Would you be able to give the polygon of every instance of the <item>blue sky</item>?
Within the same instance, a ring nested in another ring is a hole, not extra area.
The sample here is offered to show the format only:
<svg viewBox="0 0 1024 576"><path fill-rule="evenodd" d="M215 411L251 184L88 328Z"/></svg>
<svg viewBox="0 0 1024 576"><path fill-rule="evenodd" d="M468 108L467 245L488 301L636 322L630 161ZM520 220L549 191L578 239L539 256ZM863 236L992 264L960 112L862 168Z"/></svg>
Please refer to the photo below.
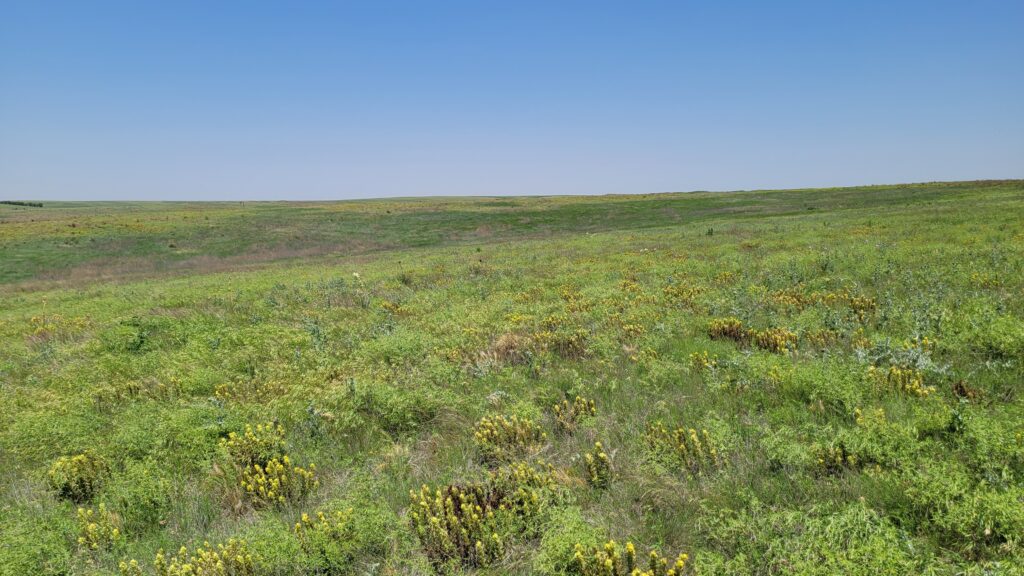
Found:
<svg viewBox="0 0 1024 576"><path fill-rule="evenodd" d="M312 199L423 195L588 194L826 186L920 181L1024 177L1024 1L961 2L653 2L642 1L390 2L59 2L6 0L0 4L0 197L27 199Z"/></svg>

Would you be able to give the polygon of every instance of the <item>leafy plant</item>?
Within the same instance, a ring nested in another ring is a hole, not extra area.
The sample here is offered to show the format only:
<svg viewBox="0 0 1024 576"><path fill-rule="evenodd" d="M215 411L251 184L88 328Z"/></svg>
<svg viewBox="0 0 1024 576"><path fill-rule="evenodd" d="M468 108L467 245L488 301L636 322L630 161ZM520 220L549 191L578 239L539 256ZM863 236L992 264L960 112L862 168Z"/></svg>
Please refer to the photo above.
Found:
<svg viewBox="0 0 1024 576"><path fill-rule="evenodd" d="M320 484L316 476L315 464L310 464L307 469L294 465L289 456L285 455L280 460L273 458L264 465L256 464L243 470L241 482L247 496L255 507L260 507L300 502Z"/></svg>
<svg viewBox="0 0 1024 576"><path fill-rule="evenodd" d="M607 488L610 483L612 476L612 472L610 460L603 447L600 442L596 442L592 451L588 452L584 454L584 461L587 474L587 479L591 486L600 489Z"/></svg>
<svg viewBox="0 0 1024 576"><path fill-rule="evenodd" d="M100 502L98 510L78 508L77 515L79 530L78 542L79 546L92 550L111 547L122 539L122 534L120 528L120 520L116 515L107 510L106 505Z"/></svg>
<svg viewBox="0 0 1024 576"><path fill-rule="evenodd" d="M510 417L500 415L492 417L485 417L478 421L474 429L474 438L477 446L486 461L495 462L508 461L527 452L537 449L547 438L547 434L529 418L521 418L515 414Z"/></svg>
<svg viewBox="0 0 1024 576"><path fill-rule="evenodd" d="M256 465L265 465L270 461L283 455L285 450L284 429L280 424L267 423L254 426L246 425L243 433L230 432L228 436L220 441L221 447L225 449L233 461L240 467L246 468Z"/></svg>
<svg viewBox="0 0 1024 576"><path fill-rule="evenodd" d="M109 473L109 469L105 461L89 450L80 454L58 458L49 469L47 477L49 485L56 493L58 497L79 503L90 501L99 491Z"/></svg>
<svg viewBox="0 0 1024 576"><path fill-rule="evenodd" d="M424 485L419 492L411 491L410 521L425 553L439 572L452 562L466 566L488 566L504 556L508 541L512 538L528 534L537 529L537 521L554 489L553 470L549 467L536 467L520 462L491 472L485 481L439 487L433 490Z"/></svg>
<svg viewBox="0 0 1024 576"><path fill-rule="evenodd" d="M570 434L574 432L580 422L587 418L596 416L597 412L594 400L576 396L571 405L568 400L564 400L559 404L555 404L553 407L557 429L561 431Z"/></svg>
<svg viewBox="0 0 1024 576"><path fill-rule="evenodd" d="M720 464L719 453L707 430L688 429L681 427L669 430L661 422L648 425L645 437L647 446L653 457L674 468L689 474L697 474L717 468Z"/></svg>
<svg viewBox="0 0 1024 576"><path fill-rule="evenodd" d="M330 574L344 571L351 563L355 554L354 545L354 531L352 525L352 509L344 511L336 511L332 513L318 512L312 517L304 512L293 528L303 550L310 558L314 569Z"/></svg>
<svg viewBox="0 0 1024 576"><path fill-rule="evenodd" d="M669 559L663 557L655 550L650 550L646 563L648 567L645 571L638 563L635 546L630 541L622 548L614 541L609 541L604 546L589 550L578 544L575 556L577 572L580 576L680 576L684 573L689 555L680 553L670 566Z"/></svg>
<svg viewBox="0 0 1024 576"><path fill-rule="evenodd" d="M213 547L209 542L205 542L193 552L189 552L188 548L183 546L174 554L169 554L160 549L153 560L153 576L257 576L258 572L255 560L249 549L246 541L238 539L230 539ZM120 576L142 576L146 573L135 559L119 563Z"/></svg>

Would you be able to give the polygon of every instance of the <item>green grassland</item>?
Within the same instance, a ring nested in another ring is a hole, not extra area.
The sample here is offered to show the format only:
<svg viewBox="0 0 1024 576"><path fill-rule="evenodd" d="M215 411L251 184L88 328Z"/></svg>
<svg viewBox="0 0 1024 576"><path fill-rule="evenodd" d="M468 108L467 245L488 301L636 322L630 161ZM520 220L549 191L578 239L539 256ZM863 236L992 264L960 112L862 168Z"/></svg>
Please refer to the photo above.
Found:
<svg viewBox="0 0 1024 576"><path fill-rule="evenodd" d="M44 207L0 206L0 574L244 575L367 574L627 574L634 544L640 573L664 576L684 552L684 574L1023 574L1024 554L1024 180L811 190L630 196L383 200L328 203L44 203ZM669 563L648 569L650 549Z"/></svg>

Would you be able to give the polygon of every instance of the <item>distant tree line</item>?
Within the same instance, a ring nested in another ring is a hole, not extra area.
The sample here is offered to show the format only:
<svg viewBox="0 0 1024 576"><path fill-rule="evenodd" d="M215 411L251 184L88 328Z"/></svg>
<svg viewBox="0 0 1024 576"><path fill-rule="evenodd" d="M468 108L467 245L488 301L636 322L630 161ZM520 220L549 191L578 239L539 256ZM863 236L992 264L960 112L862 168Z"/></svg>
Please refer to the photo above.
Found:
<svg viewBox="0 0 1024 576"><path fill-rule="evenodd" d="M18 206L35 207L43 207L43 204L38 202L11 201L9 200L0 200L0 204L5 204Z"/></svg>

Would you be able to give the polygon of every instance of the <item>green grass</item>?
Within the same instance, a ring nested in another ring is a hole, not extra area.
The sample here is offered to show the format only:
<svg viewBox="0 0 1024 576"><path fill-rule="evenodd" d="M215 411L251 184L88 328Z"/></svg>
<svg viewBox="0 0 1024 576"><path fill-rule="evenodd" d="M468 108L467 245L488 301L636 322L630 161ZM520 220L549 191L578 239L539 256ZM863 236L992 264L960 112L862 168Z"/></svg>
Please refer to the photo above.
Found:
<svg viewBox="0 0 1024 576"><path fill-rule="evenodd" d="M999 574L1024 570L1024 366L1024 181L1000 181L812 190L563 198L405 199L332 203L47 203L41 208L0 206L0 574L117 574L120 561L136 558L148 574L156 552L244 538L257 574L372 573L573 574L575 545L587 551L611 539L670 558L689 553L688 574ZM518 483L537 500L481 529L499 535L503 546L479 567L471 560L440 563L409 520L410 491L452 485L490 490L495 502L511 493L499 467L506 461L550 465L548 484ZM307 496L264 506L240 488L241 468L221 439L267 421L284 427L283 446L269 451L302 467L314 463L318 484ZM529 418L546 436L496 453L473 438L478 420L499 415ZM78 501L64 499L47 474L58 459L83 453L101 462L88 472L96 487ZM717 451L717 461L685 458L647 431L657 424L695 430ZM99 510L101 502L120 535L80 545L76 508ZM557 425L552 405L578 395L595 400L596 412L567 433ZM612 465L607 485L591 482L584 458L600 441ZM294 523L321 510L345 519L328 531L294 533ZM777 354L762 336L775 327L795 334L795 350ZM747 331L733 338L711 338L710 324L735 317Z"/></svg>
<svg viewBox="0 0 1024 576"><path fill-rule="evenodd" d="M76 282L89 279L231 269L246 265L326 255L350 256L417 247L487 243L578 234L681 226L728 217L728 221L826 210L833 213L861 210L885 210L964 202L979 188L987 190L986 201L997 203L1014 199L1021 185L1012 182L956 183L792 191L769 191L738 194L702 193L639 196L387 200L320 203L47 203L41 208L0 205L0 248L6 257L0 262L0 285L37 280Z"/></svg>

